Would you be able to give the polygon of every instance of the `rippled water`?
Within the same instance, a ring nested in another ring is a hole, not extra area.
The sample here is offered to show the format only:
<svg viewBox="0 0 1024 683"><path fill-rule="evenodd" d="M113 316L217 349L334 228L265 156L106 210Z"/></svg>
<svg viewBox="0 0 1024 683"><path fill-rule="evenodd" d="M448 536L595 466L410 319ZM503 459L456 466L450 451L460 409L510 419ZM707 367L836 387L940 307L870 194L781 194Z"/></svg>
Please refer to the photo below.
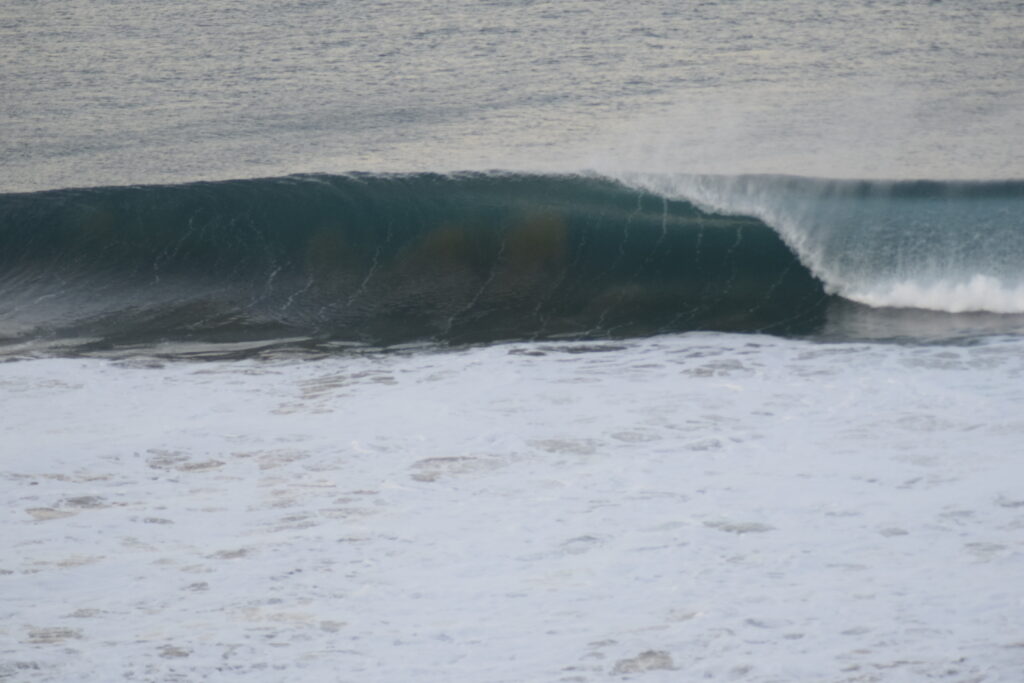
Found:
<svg viewBox="0 0 1024 683"><path fill-rule="evenodd" d="M278 175L310 171L518 168L717 172L775 172L873 177L1019 177L1024 174L1024 152L1012 141L1024 123L1021 75L1024 10L1017 2L766 2L489 2L210 2L197 6L162 0L129 7L109 0L91 0L59 6L14 0L0 13L0 56L3 88L0 190Z"/></svg>

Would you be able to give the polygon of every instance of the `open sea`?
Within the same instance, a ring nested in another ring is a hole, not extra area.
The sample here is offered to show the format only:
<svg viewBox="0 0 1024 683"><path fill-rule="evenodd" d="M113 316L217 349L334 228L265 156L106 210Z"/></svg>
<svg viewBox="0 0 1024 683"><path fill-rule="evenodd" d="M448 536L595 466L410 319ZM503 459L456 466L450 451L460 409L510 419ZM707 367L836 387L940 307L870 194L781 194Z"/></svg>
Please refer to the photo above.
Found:
<svg viewBox="0 0 1024 683"><path fill-rule="evenodd" d="M1020 683L1024 666L1024 2L1004 0L635 0L146 1L3 2L0 20L0 681L398 681L535 682L663 681Z"/></svg>

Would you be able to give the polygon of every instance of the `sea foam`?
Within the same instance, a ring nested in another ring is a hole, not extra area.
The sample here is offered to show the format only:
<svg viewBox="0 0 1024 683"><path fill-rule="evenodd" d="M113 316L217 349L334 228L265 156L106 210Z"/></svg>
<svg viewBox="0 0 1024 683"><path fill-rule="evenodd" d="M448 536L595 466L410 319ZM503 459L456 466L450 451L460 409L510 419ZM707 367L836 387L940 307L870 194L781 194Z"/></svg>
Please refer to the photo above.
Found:
<svg viewBox="0 0 1024 683"><path fill-rule="evenodd" d="M913 281L904 281L861 291L853 289L845 291L844 295L853 300L874 307L908 307L955 313L982 312L1013 314L1024 313L1024 286L1007 286L996 278L977 273L967 281L924 284Z"/></svg>

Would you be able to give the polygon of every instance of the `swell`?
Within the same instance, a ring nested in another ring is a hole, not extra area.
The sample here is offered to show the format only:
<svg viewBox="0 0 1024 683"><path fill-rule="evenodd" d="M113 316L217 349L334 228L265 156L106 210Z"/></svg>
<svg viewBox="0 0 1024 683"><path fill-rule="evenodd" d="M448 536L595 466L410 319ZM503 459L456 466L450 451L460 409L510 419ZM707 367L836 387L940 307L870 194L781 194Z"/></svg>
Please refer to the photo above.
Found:
<svg viewBox="0 0 1024 683"><path fill-rule="evenodd" d="M711 213L687 201L597 177L496 174L392 175L349 174L193 183L185 185L72 189L0 196L0 337L8 342L82 337L97 347L185 340L236 341L297 337L381 345L420 340L456 343L498 340L622 336L697 329L805 334L821 328L829 298L823 287L772 228L754 217Z"/></svg>

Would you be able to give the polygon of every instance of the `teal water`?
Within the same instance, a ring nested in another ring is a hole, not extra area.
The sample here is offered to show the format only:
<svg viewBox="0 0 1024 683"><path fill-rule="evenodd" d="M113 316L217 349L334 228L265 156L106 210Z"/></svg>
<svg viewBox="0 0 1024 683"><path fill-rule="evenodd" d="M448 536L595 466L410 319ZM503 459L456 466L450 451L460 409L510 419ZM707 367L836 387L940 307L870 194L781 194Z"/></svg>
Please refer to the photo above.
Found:
<svg viewBox="0 0 1024 683"><path fill-rule="evenodd" d="M0 284L5 342L86 337L91 348L165 340L267 340L300 337L319 342L340 341L380 346L408 342L462 343L511 339L588 338L705 329L783 333L810 332L819 327L828 295L772 228L754 218L709 214L686 202L666 198L595 177L482 174L447 176L421 174L296 177L180 185L68 190L0 196Z"/></svg>

